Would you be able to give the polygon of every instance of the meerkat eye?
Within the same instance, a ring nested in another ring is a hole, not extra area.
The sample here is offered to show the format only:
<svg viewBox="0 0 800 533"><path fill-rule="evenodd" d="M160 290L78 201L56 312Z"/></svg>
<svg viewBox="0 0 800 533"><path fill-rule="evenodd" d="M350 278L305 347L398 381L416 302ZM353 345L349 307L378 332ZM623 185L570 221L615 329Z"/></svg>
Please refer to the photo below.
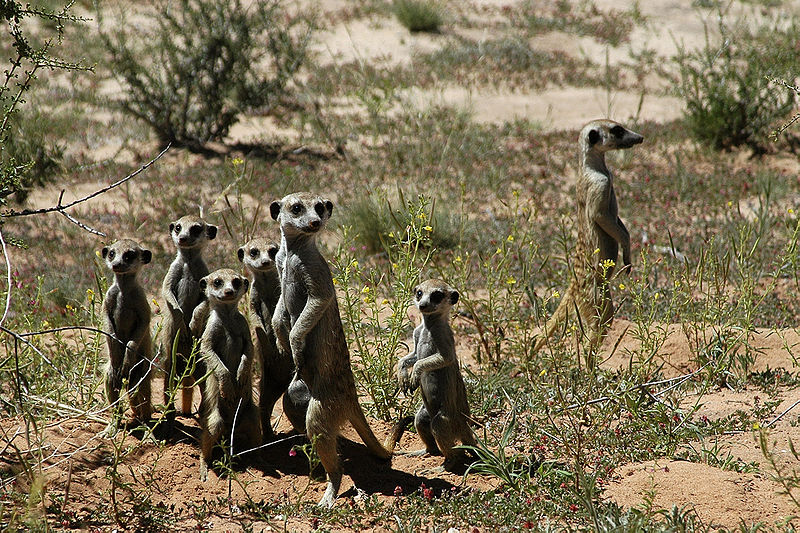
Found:
<svg viewBox="0 0 800 533"><path fill-rule="evenodd" d="M237 278L234 278L232 281L232 285L234 289L234 290L238 291L240 289L241 285L241 279Z"/></svg>
<svg viewBox="0 0 800 533"><path fill-rule="evenodd" d="M190 235L194 237L198 237L202 234L203 230L202 226L198 224L191 226L190 230Z"/></svg>
<svg viewBox="0 0 800 533"><path fill-rule="evenodd" d="M133 262L136 256L136 252L132 251L126 251L125 253L124 251L122 258L124 262L129 263Z"/></svg>
<svg viewBox="0 0 800 533"><path fill-rule="evenodd" d="M259 249L257 248L252 248L250 251L250 255L252 258L256 258L259 254Z"/></svg>
<svg viewBox="0 0 800 533"><path fill-rule="evenodd" d="M419 300L421 299L423 295L423 291L419 289L417 289L415 293L415 296L417 300Z"/></svg>
<svg viewBox="0 0 800 533"><path fill-rule="evenodd" d="M322 217L325 211L325 209L324 205L320 202L319 202L315 204L315 210L318 216Z"/></svg>
<svg viewBox="0 0 800 533"><path fill-rule="evenodd" d="M291 213L295 215L296 215L300 214L303 210L303 205L300 203L295 203L291 208Z"/></svg>
<svg viewBox="0 0 800 533"><path fill-rule="evenodd" d="M213 285L215 288L219 288L223 285L223 281L219 278L216 278L213 283Z"/></svg>
<svg viewBox="0 0 800 533"><path fill-rule="evenodd" d="M610 130L613 135L617 137L621 137L625 134L625 130L622 126L616 125L618 126L615 126Z"/></svg>
<svg viewBox="0 0 800 533"><path fill-rule="evenodd" d="M444 293L439 290L435 290L431 295L430 299L433 303L437 304L441 302L444 298Z"/></svg>
<svg viewBox="0 0 800 533"><path fill-rule="evenodd" d="M178 234L181 232L182 228L181 224L176 224L174 228L175 233Z"/></svg>
<svg viewBox="0 0 800 533"><path fill-rule="evenodd" d="M111 260L113 260L116 254L114 250L112 250L108 252L108 258Z"/></svg>

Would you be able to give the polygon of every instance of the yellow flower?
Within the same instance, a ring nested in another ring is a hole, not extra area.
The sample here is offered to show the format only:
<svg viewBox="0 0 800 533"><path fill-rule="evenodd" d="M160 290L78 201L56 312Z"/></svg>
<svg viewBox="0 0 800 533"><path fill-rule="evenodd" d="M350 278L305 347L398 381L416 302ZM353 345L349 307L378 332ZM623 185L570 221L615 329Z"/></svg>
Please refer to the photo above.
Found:
<svg viewBox="0 0 800 533"><path fill-rule="evenodd" d="M333 278L333 284L338 286L339 282L337 278Z"/></svg>
<svg viewBox="0 0 800 533"><path fill-rule="evenodd" d="M509 234L507 238L507 242L514 242L514 238L513 235Z"/></svg>
<svg viewBox="0 0 800 533"><path fill-rule="evenodd" d="M794 213L794 209L792 208L788 208L787 212L790 214L793 214Z"/></svg>
<svg viewBox="0 0 800 533"><path fill-rule="evenodd" d="M546 376L547 370L545 369L543 369L539 374L540 377L544 376L545 374Z"/></svg>
<svg viewBox="0 0 800 533"><path fill-rule="evenodd" d="M361 293L364 294L368 294L370 292L370 288L368 286L364 286L361 290Z"/></svg>
<svg viewBox="0 0 800 533"><path fill-rule="evenodd" d="M101 256L101 252L99 250L95 250L95 253L98 258L99 258L103 257Z"/></svg>
<svg viewBox="0 0 800 533"><path fill-rule="evenodd" d="M358 261L354 259L351 263L351 268L357 268L359 267L359 263Z"/></svg>
<svg viewBox="0 0 800 533"><path fill-rule="evenodd" d="M599 254L600 250L599 248L596 248L593 253L594 254Z"/></svg>
<svg viewBox="0 0 800 533"><path fill-rule="evenodd" d="M461 263L462 261L462 257L459 255L455 257L454 262L457 263Z"/></svg>
<svg viewBox="0 0 800 533"><path fill-rule="evenodd" d="M426 231L431 232L433 228L432 227L428 225L429 226L425 226L422 228Z"/></svg>
<svg viewBox="0 0 800 533"><path fill-rule="evenodd" d="M653 295L653 299L655 300L659 299L660 295L661 294L657 292Z"/></svg>
<svg viewBox="0 0 800 533"><path fill-rule="evenodd" d="M733 203L732 201L728 201L727 204L728 207L732 207Z"/></svg>
<svg viewBox="0 0 800 533"><path fill-rule="evenodd" d="M390 238L394 238L394 234L393 232L389 232L388 235Z"/></svg>
<svg viewBox="0 0 800 533"><path fill-rule="evenodd" d="M559 298L560 296L560 295L559 291L554 291L552 295L553 298Z"/></svg>
<svg viewBox="0 0 800 533"><path fill-rule="evenodd" d="M624 283L619 283L618 287L620 290L624 290L625 288L625 287Z"/></svg>
<svg viewBox="0 0 800 533"><path fill-rule="evenodd" d="M234 167L237 167L243 164L244 162L244 160L240 158L237 157L232 160L232 163Z"/></svg>
<svg viewBox="0 0 800 533"><path fill-rule="evenodd" d="M425 220L426 218L426 217L425 213L420 213L418 216L419 219L421 220Z"/></svg>
<svg viewBox="0 0 800 533"><path fill-rule="evenodd" d="M755 430L759 430L760 428L760 424L758 422L754 422L756 423L753 423L753 429Z"/></svg>
<svg viewBox="0 0 800 533"><path fill-rule="evenodd" d="M91 301L93 299L94 295L94 291L90 288L86 289L87 299Z"/></svg>
<svg viewBox="0 0 800 533"><path fill-rule="evenodd" d="M512 285L516 283L516 281L514 277L513 276L509 276L506 280L506 284Z"/></svg>
<svg viewBox="0 0 800 533"><path fill-rule="evenodd" d="M387 299L383 299L382 302L383 305L385 305L389 303L389 300Z"/></svg>
<svg viewBox="0 0 800 533"><path fill-rule="evenodd" d="M518 198L519 196L519 192L518 190L514 190L513 189L512 194L515 198Z"/></svg>

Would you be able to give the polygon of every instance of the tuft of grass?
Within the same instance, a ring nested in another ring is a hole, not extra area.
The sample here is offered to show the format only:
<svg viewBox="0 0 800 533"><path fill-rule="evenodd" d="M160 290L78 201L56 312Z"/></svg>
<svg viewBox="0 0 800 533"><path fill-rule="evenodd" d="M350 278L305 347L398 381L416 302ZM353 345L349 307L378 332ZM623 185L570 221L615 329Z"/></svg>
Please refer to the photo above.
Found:
<svg viewBox="0 0 800 533"><path fill-rule="evenodd" d="M436 4L429 1L421 0L395 0L393 6L394 12L400 23L404 26L411 32L439 32L443 21L442 8Z"/></svg>

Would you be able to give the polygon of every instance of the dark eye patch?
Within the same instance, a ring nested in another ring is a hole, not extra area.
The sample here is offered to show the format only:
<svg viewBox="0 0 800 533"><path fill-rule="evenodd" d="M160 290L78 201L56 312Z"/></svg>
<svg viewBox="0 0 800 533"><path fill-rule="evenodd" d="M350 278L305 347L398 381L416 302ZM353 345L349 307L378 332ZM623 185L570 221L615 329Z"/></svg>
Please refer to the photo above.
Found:
<svg viewBox="0 0 800 533"><path fill-rule="evenodd" d="M240 288L242 283L240 278L234 278L232 281L232 285L234 289L234 290L238 291Z"/></svg>
<svg viewBox="0 0 800 533"><path fill-rule="evenodd" d="M433 303L437 304L441 302L444 298L444 294L443 292L439 290L435 290L431 295L430 299Z"/></svg>
<svg viewBox="0 0 800 533"><path fill-rule="evenodd" d="M137 256L136 252L132 251L127 251L125 252L124 252L122 257L124 262L129 263L133 262Z"/></svg>
<svg viewBox="0 0 800 533"><path fill-rule="evenodd" d="M213 286L216 288L220 288L223 284L222 280L220 278L216 278L213 283Z"/></svg>
<svg viewBox="0 0 800 533"><path fill-rule="evenodd" d="M176 224L174 228L175 233L178 234L181 232L182 228L183 227L179 224Z"/></svg>
<svg viewBox="0 0 800 533"><path fill-rule="evenodd" d="M301 213L303 210L303 206L301 203L297 203L291 206L291 212L296 215Z"/></svg>
<svg viewBox="0 0 800 533"><path fill-rule="evenodd" d="M193 237L198 237L202 234L203 230L202 226L200 225L193 225L190 229L190 235Z"/></svg>
<svg viewBox="0 0 800 533"><path fill-rule="evenodd" d="M321 202L317 202L315 205L315 210L318 216L322 217L325 211L325 207L324 206Z"/></svg>
<svg viewBox="0 0 800 533"><path fill-rule="evenodd" d="M621 137L625 134L625 130L622 126L616 125L618 126L615 126L610 130L613 135L617 137Z"/></svg>
<svg viewBox="0 0 800 533"><path fill-rule="evenodd" d="M108 258L112 260L113 260L116 254L117 253L113 250L112 250L108 252Z"/></svg>
<svg viewBox="0 0 800 533"><path fill-rule="evenodd" d="M415 293L415 296L417 300L420 300L422 298L423 294L423 293L421 290L417 289Z"/></svg>
<svg viewBox="0 0 800 533"><path fill-rule="evenodd" d="M250 251L250 256L253 258L257 257L259 254L259 249L257 248L252 248Z"/></svg>

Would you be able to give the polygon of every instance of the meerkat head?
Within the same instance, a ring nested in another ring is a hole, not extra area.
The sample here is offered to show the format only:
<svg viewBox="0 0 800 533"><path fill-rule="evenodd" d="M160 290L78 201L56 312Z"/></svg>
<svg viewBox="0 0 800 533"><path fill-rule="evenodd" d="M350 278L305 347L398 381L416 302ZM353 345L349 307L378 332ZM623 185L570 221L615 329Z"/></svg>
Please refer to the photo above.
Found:
<svg viewBox="0 0 800 533"><path fill-rule="evenodd" d="M579 136L579 140L584 151L593 150L603 152L620 149L626 149L643 142L643 136L634 132L611 120L603 119L591 121L583 127Z"/></svg>
<svg viewBox="0 0 800 533"><path fill-rule="evenodd" d="M224 305L237 304L249 287L249 280L230 269L220 269L199 280L199 285L211 305L215 305L219 304Z"/></svg>
<svg viewBox="0 0 800 533"><path fill-rule="evenodd" d="M170 224L169 228L171 237L175 245L180 249L191 249L200 247L204 247L207 242L215 238L217 234L217 227L206 223L202 218L195 216L187 215Z"/></svg>
<svg viewBox="0 0 800 533"><path fill-rule="evenodd" d="M313 235L323 228L332 214L333 203L326 198L306 192L301 192L288 195L281 200L271 203L270 210L272 218L279 221L284 235Z"/></svg>
<svg viewBox="0 0 800 533"><path fill-rule="evenodd" d="M452 306L458 302L459 294L457 291L441 280L429 279L419 284L414 290L415 303L418 309L425 315L442 314L446 314Z"/></svg>
<svg viewBox="0 0 800 533"><path fill-rule="evenodd" d="M115 274L135 274L141 266L150 262L152 258L152 253L148 250L140 247L138 243L130 239L122 239L102 249L101 254L107 265Z"/></svg>
<svg viewBox="0 0 800 533"><path fill-rule="evenodd" d="M262 238L256 238L251 240L237 250L238 259L250 270L254 272L266 272L276 269L275 258L279 249L279 245Z"/></svg>

